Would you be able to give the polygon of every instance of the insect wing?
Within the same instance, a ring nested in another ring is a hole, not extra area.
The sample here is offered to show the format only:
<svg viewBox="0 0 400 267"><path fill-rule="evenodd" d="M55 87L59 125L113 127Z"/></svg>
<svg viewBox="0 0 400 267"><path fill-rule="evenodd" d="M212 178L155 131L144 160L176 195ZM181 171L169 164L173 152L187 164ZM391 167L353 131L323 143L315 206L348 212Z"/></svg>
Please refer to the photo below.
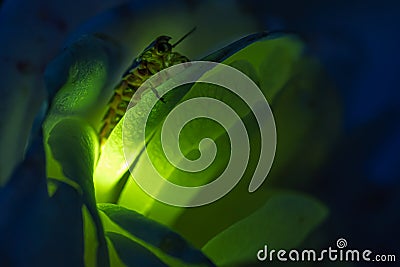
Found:
<svg viewBox="0 0 400 267"><path fill-rule="evenodd" d="M132 63L127 69L123 75L122 77L124 77L130 73L131 71L132 70L136 68L140 64L141 60L140 56L138 57L136 57Z"/></svg>
<svg viewBox="0 0 400 267"><path fill-rule="evenodd" d="M132 63L127 69L123 75L123 77L124 77L129 74L129 72L139 66L140 62L141 64L142 55L146 52L154 47L156 43L156 40L151 43L134 59Z"/></svg>

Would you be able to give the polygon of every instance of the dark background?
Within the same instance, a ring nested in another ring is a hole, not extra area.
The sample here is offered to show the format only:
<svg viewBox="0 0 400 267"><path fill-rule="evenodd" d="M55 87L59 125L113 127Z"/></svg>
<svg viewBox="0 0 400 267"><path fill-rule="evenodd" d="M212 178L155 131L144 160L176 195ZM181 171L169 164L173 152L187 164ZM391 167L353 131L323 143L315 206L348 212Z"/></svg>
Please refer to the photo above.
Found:
<svg viewBox="0 0 400 267"><path fill-rule="evenodd" d="M322 247L327 247L340 237L346 238L350 248L367 248L382 254L399 253L398 244L400 216L398 209L400 202L399 190L400 186L400 144L399 65L400 55L397 51L400 44L398 32L400 4L395 1L340 1L240 1L244 8L259 18L260 23L264 23L271 28L291 30L297 32L307 40L336 84L344 102L344 133L327 163L318 171L316 182L304 186L304 190L312 193L328 205L331 211L329 219L310 239L317 239L327 233L321 242ZM304 247L310 247L306 240Z"/></svg>

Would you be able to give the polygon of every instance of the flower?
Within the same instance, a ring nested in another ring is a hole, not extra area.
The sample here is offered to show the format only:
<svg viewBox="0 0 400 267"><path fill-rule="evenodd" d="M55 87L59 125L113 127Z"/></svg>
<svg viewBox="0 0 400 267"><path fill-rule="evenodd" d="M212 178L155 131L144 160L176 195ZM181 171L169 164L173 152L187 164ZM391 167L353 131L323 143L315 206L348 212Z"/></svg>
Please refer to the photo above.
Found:
<svg viewBox="0 0 400 267"><path fill-rule="evenodd" d="M274 191L274 179L291 174L287 167L296 165L296 172L305 175L312 172L320 163L335 137L340 124L340 106L336 100L335 92L325 80L318 64L304 52L304 43L294 36L282 34L246 39L223 48L221 53L210 54L206 59L224 62L244 72L258 84L273 108L281 142L278 146L277 160L271 173L272 183L264 184L259 191L249 195L247 189L256 161L257 151L251 155L249 168L236 188L225 197L209 205L192 209L169 206L152 199L129 179L123 178L127 169L122 147L121 127L116 127L101 153L98 144L97 129L114 85L130 62L134 51L139 52L148 34L158 31L150 22L167 20L171 25L171 35L186 30L188 24L198 23L200 41L188 41L181 49L194 57L201 54L220 40L228 40L253 28L252 21L245 17L238 20L232 14L239 12L232 7L231 18L220 22L200 16L204 10L196 13L195 19L184 14L179 16L175 5L171 10L174 15L163 9L162 15L155 10L143 7L127 4L92 19L88 24L85 37L71 38L67 46L46 68L46 85L50 105L42 131L31 133L35 146L29 145L31 152L19 166L4 189L3 212L12 210L19 200L24 198L32 200L25 204L23 210L32 209L34 214L27 213L22 232L27 235L32 227L38 228L44 237L41 252L52 248L52 232L43 227L48 226L58 233L54 240L65 238L65 233L59 228L70 229L73 234L64 244L65 249L58 250L53 247L55 259L44 259L46 255L35 255L42 266L49 266L67 255L72 265L103 266L125 264L186 266L188 264L227 265L255 260L250 250L242 250L241 243L256 251L266 239L277 246L296 246L327 216L327 209L315 199L295 193ZM206 182L223 169L225 160L218 156L214 169L201 175L201 181ZM15 191L13 186L30 180L39 182L37 191ZM166 178L191 183L192 174L178 176L170 166ZM227 138L207 122L201 124L206 130L202 132L221 139ZM61 211L74 216L71 225L52 217ZM45 92L33 105L28 105L24 111L33 114L44 100ZM252 148L259 151L260 143L257 131L251 131ZM154 157L158 157L157 142L155 138L149 141L150 152ZM232 23L238 26L235 31L229 33L209 30L211 26L232 30ZM251 127L255 126L247 112L240 117ZM39 240L23 236L21 240L28 246ZM163 120L153 119L155 132L159 131ZM10 252L10 262L18 261L18 252ZM39 156L42 160L32 167L32 160ZM295 227L298 231L295 236L287 234ZM194 136L199 130L194 128L187 133ZM139 30L130 32L131 25L136 25ZM139 12L138 17L127 18L134 12ZM9 221L3 225L15 231ZM302 142L309 144L309 140L316 141L305 148ZM139 24L143 18L148 18L147 24ZM160 156L159 165L164 164L165 159ZM46 192L46 175L50 196ZM215 19L218 12L212 16L207 8L208 15ZM229 94L222 93L223 98L229 99ZM228 155L230 151L222 150L222 155ZM40 201L32 201L39 193ZM43 149L46 153L46 164L43 159ZM326 136L318 141L316 136ZM14 155L10 162L16 163ZM118 202L105 204L99 202Z"/></svg>

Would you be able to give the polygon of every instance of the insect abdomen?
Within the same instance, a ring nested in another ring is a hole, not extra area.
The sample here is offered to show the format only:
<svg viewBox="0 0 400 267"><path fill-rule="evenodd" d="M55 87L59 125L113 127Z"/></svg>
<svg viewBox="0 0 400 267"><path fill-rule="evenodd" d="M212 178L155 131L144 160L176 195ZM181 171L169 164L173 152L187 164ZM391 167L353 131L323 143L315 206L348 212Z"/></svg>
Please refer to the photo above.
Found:
<svg viewBox="0 0 400 267"><path fill-rule="evenodd" d="M123 93L129 85L123 80L118 86L113 96L108 105L108 109L102 121L103 125L100 131L100 138L101 144L105 144L104 143L111 133L111 132L118 123L124 114L130 100L126 96L128 95ZM137 88L131 88L132 92L135 92Z"/></svg>

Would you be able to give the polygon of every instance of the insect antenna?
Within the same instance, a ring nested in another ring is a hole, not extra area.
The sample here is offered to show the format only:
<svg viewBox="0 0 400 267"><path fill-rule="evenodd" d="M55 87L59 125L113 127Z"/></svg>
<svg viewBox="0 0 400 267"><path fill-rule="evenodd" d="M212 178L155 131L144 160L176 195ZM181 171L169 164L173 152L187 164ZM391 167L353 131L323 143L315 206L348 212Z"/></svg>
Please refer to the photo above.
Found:
<svg viewBox="0 0 400 267"><path fill-rule="evenodd" d="M196 30L196 27L195 27L192 29L182 37L176 42L172 45L172 48L176 47L179 43L180 43L191 34Z"/></svg>

